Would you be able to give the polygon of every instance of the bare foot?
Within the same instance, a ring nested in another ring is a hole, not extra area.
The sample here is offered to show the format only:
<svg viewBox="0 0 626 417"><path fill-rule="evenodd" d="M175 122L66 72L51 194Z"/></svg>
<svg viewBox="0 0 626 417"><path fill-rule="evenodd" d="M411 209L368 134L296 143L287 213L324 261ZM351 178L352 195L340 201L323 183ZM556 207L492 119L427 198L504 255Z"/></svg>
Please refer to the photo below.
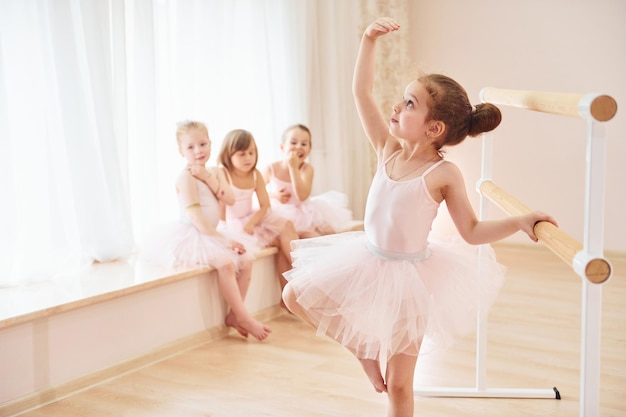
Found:
<svg viewBox="0 0 626 417"><path fill-rule="evenodd" d="M229 312L226 317L225 320L225 324L230 327L234 328L239 334L246 338L248 337L248 332L245 328L241 326L237 320L232 312Z"/></svg>
<svg viewBox="0 0 626 417"><path fill-rule="evenodd" d="M248 320L239 322L240 326L242 327L255 337L257 340L261 341L267 338L271 332L271 328L251 318Z"/></svg>
<svg viewBox="0 0 626 417"><path fill-rule="evenodd" d="M387 392L387 388L384 382L381 372L380 368L380 364L378 360L368 359L358 359L362 367L375 389L377 393Z"/></svg>

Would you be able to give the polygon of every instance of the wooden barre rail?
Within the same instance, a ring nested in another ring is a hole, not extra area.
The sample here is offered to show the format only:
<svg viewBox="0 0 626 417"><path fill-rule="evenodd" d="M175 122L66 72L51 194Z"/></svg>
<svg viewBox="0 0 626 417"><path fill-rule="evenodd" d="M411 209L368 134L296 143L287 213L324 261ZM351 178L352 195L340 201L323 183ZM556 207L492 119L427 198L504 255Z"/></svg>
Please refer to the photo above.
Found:
<svg viewBox="0 0 626 417"><path fill-rule="evenodd" d="M551 223L543 221L536 224L534 228L534 232L541 242L565 262L570 265L573 265L575 255L583 249L583 245L572 237ZM481 193L506 213L511 216L521 215L530 213L532 210L506 192L491 181L487 179L480 184L479 189ZM595 258L588 261L585 267L584 273L587 280L595 284L601 284L608 280L611 274L611 267L608 261L602 258Z"/></svg>
<svg viewBox="0 0 626 417"><path fill-rule="evenodd" d="M617 102L611 96L596 94L587 95L571 93L563 93L500 89L492 87L484 87L480 93L480 97L483 102L488 102L497 105L502 105L522 108L542 112L561 115L577 117L584 117L588 112L595 120L604 122L613 118L617 110Z"/></svg>

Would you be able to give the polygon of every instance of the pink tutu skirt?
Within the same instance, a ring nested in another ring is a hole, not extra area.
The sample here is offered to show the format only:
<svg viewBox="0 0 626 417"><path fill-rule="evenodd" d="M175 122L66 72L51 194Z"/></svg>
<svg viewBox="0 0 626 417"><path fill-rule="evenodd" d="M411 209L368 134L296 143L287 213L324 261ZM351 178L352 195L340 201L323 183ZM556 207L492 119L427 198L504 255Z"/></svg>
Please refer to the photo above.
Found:
<svg viewBox="0 0 626 417"><path fill-rule="evenodd" d="M418 256L404 260L402 254L382 254L369 246L364 232L358 231L293 241L293 269L284 274L295 294L298 302L317 326L317 334L329 336L343 345L361 359L376 359L382 362L397 353L413 355L424 353L423 338L429 339L428 349L441 350L450 346L455 339L476 328L478 308L488 309L495 299L503 281L505 268L497 262L491 246L483 246L487 252L482 267L483 273L479 275L478 260L478 247L469 245L462 241L439 241L432 238L428 250Z"/></svg>
<svg viewBox="0 0 626 417"><path fill-rule="evenodd" d="M352 219L352 212L347 208L348 200L345 194L335 191L330 191L314 196L296 205L290 203L284 204L275 199L272 199L272 210L277 214L292 221L296 230L300 234L307 232L315 232L323 235L338 232L345 228L349 224Z"/></svg>
<svg viewBox="0 0 626 417"><path fill-rule="evenodd" d="M255 213L255 211L241 218L230 218L224 222L220 222L218 226L218 231L228 235L244 244L249 251L255 252L262 248L268 247L280 234L283 230L288 220L269 210L264 217L256 226L254 230L254 234L250 235L243 230L243 227L247 222Z"/></svg>
<svg viewBox="0 0 626 417"><path fill-rule="evenodd" d="M223 237L210 236L202 233L191 224L177 222L164 225L160 228L148 239L141 252L141 257L152 262L177 267L212 267L218 269L226 264L233 263L239 268L245 263L251 262L254 257L254 253L247 249L246 253L240 255L231 250L231 241L237 239L227 233L222 233Z"/></svg>

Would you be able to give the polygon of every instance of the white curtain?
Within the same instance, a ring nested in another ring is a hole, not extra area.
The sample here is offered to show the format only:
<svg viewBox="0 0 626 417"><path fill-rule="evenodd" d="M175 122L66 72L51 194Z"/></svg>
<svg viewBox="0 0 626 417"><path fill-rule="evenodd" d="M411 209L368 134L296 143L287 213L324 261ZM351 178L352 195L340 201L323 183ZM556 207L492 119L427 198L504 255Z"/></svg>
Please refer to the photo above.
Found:
<svg viewBox="0 0 626 417"><path fill-rule="evenodd" d="M10 0L0 3L0 72L2 136L2 173L0 180L3 197L0 212L3 230L0 239L0 281L6 285L14 284L24 279L41 280L90 260L107 261L127 254L132 248L128 194L125 188L120 155L124 153L124 137L116 134L118 121L114 110L113 61L109 52L113 46L110 41L110 2L85 2L65 0L50 2L27 0Z"/></svg>
<svg viewBox="0 0 626 417"><path fill-rule="evenodd" d="M174 136L175 123L183 118L205 121L214 144L213 164L224 134L235 127L252 131L260 148L260 167L278 157L278 145L283 128L296 122L310 125L314 136L314 153L311 159L316 168L315 191L335 189L348 193L356 216L360 217L369 182L368 149L352 104L350 80L362 27L359 17L359 1L301 0L3 0L0 4L0 179L3 200L0 206L0 285L7 286L48 279L94 261L104 262L129 256L142 243L142 237L158 224L178 217L173 182L182 164Z"/></svg>
<svg viewBox="0 0 626 417"><path fill-rule="evenodd" d="M313 142L311 161L315 168L314 193L332 189L342 191L348 195L354 218L358 219L362 218L367 192L371 180L370 169L370 147L363 133L355 108L351 91L353 71L359 44L365 26L362 20L361 10L367 2L363 1L339 1L326 0L310 2L307 54L305 60L309 83L312 87L306 94L308 116L312 128Z"/></svg>

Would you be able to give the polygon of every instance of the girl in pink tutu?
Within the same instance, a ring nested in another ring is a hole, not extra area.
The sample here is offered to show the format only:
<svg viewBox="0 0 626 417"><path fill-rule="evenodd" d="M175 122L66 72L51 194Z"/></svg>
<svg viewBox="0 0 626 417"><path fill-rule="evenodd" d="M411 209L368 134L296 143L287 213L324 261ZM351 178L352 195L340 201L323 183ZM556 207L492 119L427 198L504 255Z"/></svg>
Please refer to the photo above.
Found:
<svg viewBox="0 0 626 417"><path fill-rule="evenodd" d="M226 206L223 226L222 230L254 237L256 249L271 246L278 247L277 268L282 289L286 283L283 273L291 268L290 244L293 240L298 239L293 223L271 211L269 198L262 175L256 167L258 159L257 147L252 134L245 130L238 129L230 132L225 136L219 155L219 160L223 167L223 171L234 193L234 204ZM256 204L252 197L256 196Z"/></svg>
<svg viewBox="0 0 626 417"><path fill-rule="evenodd" d="M347 207L348 201L346 195L336 191L330 191L311 197L314 175L314 167L306 161L311 152L312 146L310 129L302 124L297 124L287 128L283 134L280 148L284 155L283 159L274 162L265 169L263 174L271 201L271 205L274 212L292 221L300 238L309 238L339 232L352 220L352 213Z"/></svg>
<svg viewBox="0 0 626 417"><path fill-rule="evenodd" d="M251 333L257 340L264 340L271 331L269 327L253 319L243 304L250 281L253 255L244 245L235 239L233 234L221 233L216 230L221 214L220 204L233 204L235 200L233 192L219 167L206 168L210 155L211 144L205 124L194 121L185 121L178 124L176 134L179 151L186 161L186 165L177 178L176 189L180 210L180 220L159 231L160 235L150 239L145 254L146 258L159 261L165 261L172 266L211 267L217 270L219 290L230 308L225 318L225 324L236 329L245 338Z"/></svg>
<svg viewBox="0 0 626 417"><path fill-rule="evenodd" d="M478 305L489 306L496 296L504 276L504 269L492 256L485 262L484 275L478 276L476 246L437 240L429 234L440 204L444 201L462 238L473 245L496 241L521 230L536 242L533 227L539 220L555 223L552 218L539 212L493 221L479 221L470 205L463 177L456 165L443 159L441 147L460 143L468 136L476 136L497 127L501 119L499 110L490 104L471 105L464 89L448 76L427 75L409 83L400 102L393 106L389 119L382 115L372 93L375 74L375 53L377 38L400 28L391 18L380 18L368 26L362 38L353 79L353 91L357 110L366 134L378 157L378 166L369 191L364 220L365 230L296 241L293 254L294 268L285 274L288 283L283 292L283 299L291 311L317 328L317 332L333 338L352 352L358 359L376 391L388 393L390 417L414 416L413 378L418 354L425 353L420 349L445 347L456 337L474 328ZM422 345L426 336L430 343Z"/></svg>

